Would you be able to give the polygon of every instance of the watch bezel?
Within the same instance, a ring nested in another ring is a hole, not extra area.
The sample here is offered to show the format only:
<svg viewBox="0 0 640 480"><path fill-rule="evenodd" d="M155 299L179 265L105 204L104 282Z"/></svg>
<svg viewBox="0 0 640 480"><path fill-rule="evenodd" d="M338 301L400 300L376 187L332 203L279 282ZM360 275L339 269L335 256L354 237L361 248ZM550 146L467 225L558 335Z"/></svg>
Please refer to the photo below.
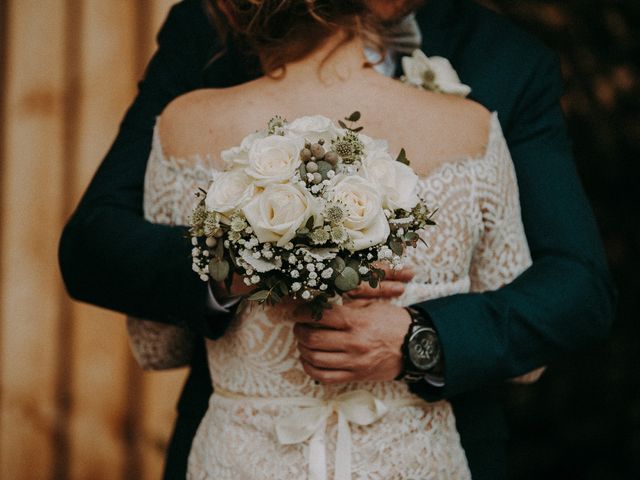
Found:
<svg viewBox="0 0 640 480"><path fill-rule="evenodd" d="M439 341L437 333L433 328L421 325L416 325L410 335L407 345L407 352L410 362L414 368L422 372L427 373L431 369L437 365L441 354ZM424 355L418 354L416 347L417 343L421 337L426 337L431 349L427 349Z"/></svg>

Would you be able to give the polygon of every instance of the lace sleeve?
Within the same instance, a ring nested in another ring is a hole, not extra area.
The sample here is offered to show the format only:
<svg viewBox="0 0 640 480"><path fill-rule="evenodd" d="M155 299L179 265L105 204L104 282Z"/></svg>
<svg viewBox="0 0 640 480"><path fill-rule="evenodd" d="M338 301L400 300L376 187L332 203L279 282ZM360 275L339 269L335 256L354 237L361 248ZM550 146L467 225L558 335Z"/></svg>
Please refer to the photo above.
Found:
<svg viewBox="0 0 640 480"><path fill-rule="evenodd" d="M474 252L470 270L471 290L476 292L491 291L511 282L532 264L530 252L522 223L518 188L514 166L505 140L498 127L496 137L491 139L485 157L478 166L476 178L475 192L476 200L481 212L484 228ZM534 383L544 371L543 367L510 380L516 383Z"/></svg>
<svg viewBox="0 0 640 480"><path fill-rule="evenodd" d="M188 160L164 158L156 127L154 131L153 142L145 177L143 205L145 220L159 224L186 225L195 201L195 193L198 188L206 188L212 173L204 162L199 159ZM192 356L194 333L186 328L128 316L127 325L129 340L135 359L141 367L147 370L160 370L181 367L189 364Z"/></svg>

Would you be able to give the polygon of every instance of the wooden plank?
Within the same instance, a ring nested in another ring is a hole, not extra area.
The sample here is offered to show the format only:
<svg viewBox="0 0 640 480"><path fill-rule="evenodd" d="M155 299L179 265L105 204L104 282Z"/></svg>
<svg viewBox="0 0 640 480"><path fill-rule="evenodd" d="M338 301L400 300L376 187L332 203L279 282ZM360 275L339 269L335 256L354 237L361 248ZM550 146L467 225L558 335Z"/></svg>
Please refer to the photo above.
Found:
<svg viewBox="0 0 640 480"><path fill-rule="evenodd" d="M71 479L98 479L137 478L137 456L128 433L134 432L131 404L137 402L135 393L137 385L130 382L130 358L125 332L123 316L87 305L75 304L73 308L73 408L71 420ZM125 110L135 95L135 66L136 48L135 2L127 0L76 0L76 7L81 10L81 34L78 39L82 47L78 71L80 76L77 102L74 164L73 205L79 199L117 132L118 127Z"/></svg>
<svg viewBox="0 0 640 480"><path fill-rule="evenodd" d="M64 194L64 134L64 0L13 0L7 3L7 71L4 109L0 121L4 124L5 144L2 172L2 236L0 242L2 300L0 304L1 338L0 383L2 392L0 477L10 479L33 478L44 479L52 477L55 471L54 439L58 431L58 404L56 398L56 385L59 347L56 343L60 300L62 295L56 258L57 241L62 227Z"/></svg>

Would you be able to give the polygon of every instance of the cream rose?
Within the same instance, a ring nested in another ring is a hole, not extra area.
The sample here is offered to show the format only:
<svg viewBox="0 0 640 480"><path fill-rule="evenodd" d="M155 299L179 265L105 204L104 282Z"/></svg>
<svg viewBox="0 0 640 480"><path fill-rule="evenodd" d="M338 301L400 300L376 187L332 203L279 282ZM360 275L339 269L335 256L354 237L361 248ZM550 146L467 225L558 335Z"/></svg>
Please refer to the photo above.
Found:
<svg viewBox="0 0 640 480"><path fill-rule="evenodd" d="M353 244L353 250L357 251L386 241L390 233L389 224L383 212L381 197L372 183L359 176L348 176L338 175L332 181L330 192L332 200L339 202L346 207L346 217L343 224Z"/></svg>
<svg viewBox="0 0 640 480"><path fill-rule="evenodd" d="M247 175L243 170L232 170L218 174L212 183L207 193L205 204L208 211L215 211L223 214L228 218L232 213L243 206L251 200L255 193L255 186L252 178Z"/></svg>
<svg viewBox="0 0 640 480"><path fill-rule="evenodd" d="M471 92L471 87L461 83L459 76L447 58L437 56L427 57L422 51L417 49L412 54L412 56L406 56L402 58L402 65L405 81L412 85L424 88L428 90L439 90L439 91L465 97Z"/></svg>
<svg viewBox="0 0 640 480"><path fill-rule="evenodd" d="M249 151L254 142L259 139L265 138L266 134L264 131L261 131L250 134L243 139L240 145L222 151L220 157L227 166L227 169L231 169L241 167L246 167L249 162Z"/></svg>
<svg viewBox="0 0 640 480"><path fill-rule="evenodd" d="M314 116L306 116L298 118L285 126L285 135L290 135L299 138L303 138L313 143L321 139L325 140L328 144L333 139L337 138L339 134L343 133L343 130L336 127L332 121L328 118L320 115Z"/></svg>
<svg viewBox="0 0 640 480"><path fill-rule="evenodd" d="M298 228L305 224L311 216L317 214L316 200L305 190L293 184L282 184L274 183L266 186L264 190L253 198L243 209L246 218L261 243L268 242L276 242L278 246L282 247L294 237Z"/></svg>
<svg viewBox="0 0 640 480"><path fill-rule="evenodd" d="M394 160L388 152L382 150L378 150L368 154L363 160L359 174L371 182L372 182L378 187L381 194L383 207L392 210L398 209L411 210L419 202L418 191L418 177L410 167L400 162Z"/></svg>
<svg viewBox="0 0 640 480"><path fill-rule="evenodd" d="M248 153L248 162L245 172L255 180L256 185L261 186L265 186L271 183L285 182L291 179L301 163L299 153L302 146L300 142L293 139L277 135L271 135L264 138L254 140Z"/></svg>

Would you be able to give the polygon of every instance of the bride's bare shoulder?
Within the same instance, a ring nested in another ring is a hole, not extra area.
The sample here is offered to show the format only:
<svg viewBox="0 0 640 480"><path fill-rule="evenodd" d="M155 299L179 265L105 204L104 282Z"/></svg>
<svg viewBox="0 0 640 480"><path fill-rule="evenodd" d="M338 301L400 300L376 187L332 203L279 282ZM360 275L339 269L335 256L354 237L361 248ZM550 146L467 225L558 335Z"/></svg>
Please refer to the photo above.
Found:
<svg viewBox="0 0 640 480"><path fill-rule="evenodd" d="M409 88L404 99L403 125L412 126L412 134L408 141L412 139L412 143L419 142L417 146L424 148L424 140L428 142L429 146L427 150L430 154L430 163L436 163L453 159L459 157L470 157L481 156L485 151L491 125L491 112L482 105L472 100L449 94L427 92L416 89Z"/></svg>
<svg viewBox="0 0 640 480"><path fill-rule="evenodd" d="M227 121L221 113L238 108L234 103L236 95L228 89L203 89L190 92L174 99L163 111L158 121L158 130L164 151L168 156L187 157L217 153L221 139L227 138L233 123L232 115L228 116ZM218 112L214 116L211 112Z"/></svg>

